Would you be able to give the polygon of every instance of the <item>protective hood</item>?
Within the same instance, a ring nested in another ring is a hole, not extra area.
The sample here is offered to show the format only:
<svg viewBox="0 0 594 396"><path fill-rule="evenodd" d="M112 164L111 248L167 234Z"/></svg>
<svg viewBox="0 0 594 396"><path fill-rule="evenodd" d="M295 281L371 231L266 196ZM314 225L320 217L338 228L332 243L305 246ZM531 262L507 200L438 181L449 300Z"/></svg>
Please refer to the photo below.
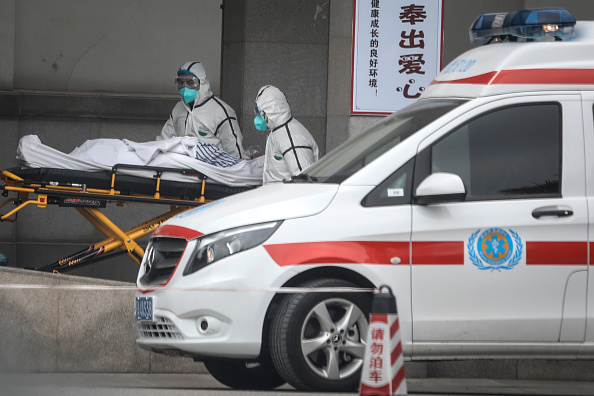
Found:
<svg viewBox="0 0 594 396"><path fill-rule="evenodd" d="M182 70L186 70L190 72L195 75L199 79L200 83L199 95L194 105L200 104L213 95L211 90L209 81L206 77L206 71L203 65L199 62L186 62L179 68L178 73Z"/></svg>
<svg viewBox="0 0 594 396"><path fill-rule="evenodd" d="M165 224L196 230L204 235L235 227L272 221L297 218L314 215L324 210L330 203L338 191L338 184L291 184L275 183L223 198L213 202L189 210L169 220Z"/></svg>
<svg viewBox="0 0 594 396"><path fill-rule="evenodd" d="M292 116L291 110L285 95L281 90L273 86L268 85L261 88L256 97L256 105L262 109L266 114L268 118L267 124L270 129L274 129L279 126L287 122Z"/></svg>

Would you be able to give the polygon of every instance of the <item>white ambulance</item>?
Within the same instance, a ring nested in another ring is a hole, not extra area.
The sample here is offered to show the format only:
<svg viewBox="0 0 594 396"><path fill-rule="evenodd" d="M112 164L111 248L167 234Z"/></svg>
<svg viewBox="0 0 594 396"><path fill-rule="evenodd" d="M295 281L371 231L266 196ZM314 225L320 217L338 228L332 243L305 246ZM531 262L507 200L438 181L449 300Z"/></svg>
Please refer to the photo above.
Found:
<svg viewBox="0 0 594 396"><path fill-rule="evenodd" d="M267 185L184 212L154 231L138 276L137 313L139 347L164 354L190 356L199 361L221 382L237 389L270 389L287 382L300 390L341 391L357 390L363 363L372 290L388 284L396 296L404 355L407 360L494 358L594 358L594 276L591 269L594 222L594 22L577 22L564 10L525 10L513 13L482 15L472 27L471 36L486 43L458 57L441 72L417 102L386 118L333 151L289 182Z"/></svg>

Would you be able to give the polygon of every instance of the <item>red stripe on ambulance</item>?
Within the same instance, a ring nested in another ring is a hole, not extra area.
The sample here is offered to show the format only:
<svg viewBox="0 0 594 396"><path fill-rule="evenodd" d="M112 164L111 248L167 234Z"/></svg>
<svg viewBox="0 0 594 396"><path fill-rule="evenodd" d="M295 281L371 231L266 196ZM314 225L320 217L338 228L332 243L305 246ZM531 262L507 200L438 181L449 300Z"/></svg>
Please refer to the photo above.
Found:
<svg viewBox="0 0 594 396"><path fill-rule="evenodd" d="M409 253L409 242L359 241L329 241L327 242L312 242L289 244L285 244L265 245L264 247L276 263L281 266L305 264L348 263L361 263L390 265L392 258L396 257L400 258L400 264L410 264Z"/></svg>
<svg viewBox="0 0 594 396"><path fill-rule="evenodd" d="M446 84L470 84L485 85L489 85L493 79L497 74L497 72L490 72L483 74L479 75L461 79L453 80L433 80L429 85Z"/></svg>
<svg viewBox="0 0 594 396"><path fill-rule="evenodd" d="M588 244L585 242L558 242L545 241L541 242L526 242L526 265L587 265L588 261Z"/></svg>
<svg viewBox="0 0 594 396"><path fill-rule="evenodd" d="M412 242L412 265L464 265L464 242L456 241L425 241L421 242Z"/></svg>
<svg viewBox="0 0 594 396"><path fill-rule="evenodd" d="M549 85L590 85L594 84L594 69L512 69L508 70L494 71L471 77L454 80L436 80L432 81L431 85L440 84L472 84L485 85L508 84L527 84L532 85L536 84Z"/></svg>
<svg viewBox="0 0 594 396"><path fill-rule="evenodd" d="M184 239L189 240L202 236L203 234L199 232L185 227L173 225L169 225L165 224L160 226L153 232L152 236L155 237L157 236L162 237L171 237L180 238Z"/></svg>
<svg viewBox="0 0 594 396"><path fill-rule="evenodd" d="M265 245L264 247L276 263L281 266L313 264L330 264L334 263L357 264L363 263L387 265L392 264L392 258L400 258L399 265L464 265L465 257L465 241L418 241L412 242L412 263L408 250L409 242L347 241L326 241L324 242L311 242L288 244ZM525 248L526 265L588 265L588 242L570 242L547 241L532 242L528 241Z"/></svg>

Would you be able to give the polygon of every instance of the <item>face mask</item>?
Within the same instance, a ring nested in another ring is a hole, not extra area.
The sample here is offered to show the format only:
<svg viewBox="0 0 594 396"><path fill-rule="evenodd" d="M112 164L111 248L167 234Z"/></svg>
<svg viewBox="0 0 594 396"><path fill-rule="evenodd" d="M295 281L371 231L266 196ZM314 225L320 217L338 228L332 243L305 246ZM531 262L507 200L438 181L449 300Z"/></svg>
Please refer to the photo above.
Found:
<svg viewBox="0 0 594 396"><path fill-rule="evenodd" d="M180 89L180 93L185 103L188 104L194 101L198 95L199 91L195 89L191 89L186 87L182 87L184 88Z"/></svg>
<svg viewBox="0 0 594 396"><path fill-rule="evenodd" d="M268 127L265 120L261 115L257 115L254 119L254 124L257 130L261 131L265 131Z"/></svg>

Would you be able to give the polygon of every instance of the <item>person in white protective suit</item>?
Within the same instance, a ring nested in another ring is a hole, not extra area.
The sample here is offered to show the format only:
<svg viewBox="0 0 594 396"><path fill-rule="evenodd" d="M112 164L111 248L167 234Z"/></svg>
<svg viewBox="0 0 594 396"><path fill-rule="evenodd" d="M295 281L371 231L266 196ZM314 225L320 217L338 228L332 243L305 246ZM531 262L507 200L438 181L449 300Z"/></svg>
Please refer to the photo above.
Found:
<svg viewBox="0 0 594 396"><path fill-rule="evenodd" d="M238 158L244 158L243 137L237 119L235 111L223 101L211 92L210 84L206 77L205 67L199 62L185 62L177 72L176 85L180 92L181 101L177 103L157 140L163 140L178 136L193 136L198 138L201 142L213 144L220 149Z"/></svg>
<svg viewBox="0 0 594 396"><path fill-rule="evenodd" d="M293 117L286 97L282 91L276 87L268 85L261 88L256 97L254 126L260 131L271 130L266 143L263 176L263 183L280 182L298 174L315 162L319 155L318 147L313 137L303 125Z"/></svg>

